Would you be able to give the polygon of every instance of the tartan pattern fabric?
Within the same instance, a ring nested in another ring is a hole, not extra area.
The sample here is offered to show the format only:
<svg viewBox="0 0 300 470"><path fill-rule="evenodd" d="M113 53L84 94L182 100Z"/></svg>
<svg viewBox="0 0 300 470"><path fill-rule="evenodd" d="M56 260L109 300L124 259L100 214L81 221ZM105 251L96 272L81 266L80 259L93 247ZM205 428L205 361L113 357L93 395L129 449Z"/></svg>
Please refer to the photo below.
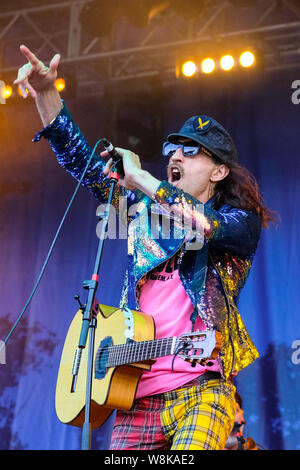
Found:
<svg viewBox="0 0 300 470"><path fill-rule="evenodd" d="M219 380L206 380L199 384L194 381L176 390L149 397L142 398L136 401L131 411L118 411L112 436L110 449L117 450L222 450L233 427L235 416L235 401L234 396L235 388L231 383Z"/></svg>
<svg viewBox="0 0 300 470"><path fill-rule="evenodd" d="M172 442L171 450L223 450L233 426L236 412L234 395L235 387L230 383L219 380L206 381L199 385L195 385L189 388L182 388L165 394L166 401L165 408L162 413L162 424L163 431L167 439Z"/></svg>
<svg viewBox="0 0 300 470"><path fill-rule="evenodd" d="M129 411L125 411L121 410L117 412L113 430L110 448L112 450L167 450L170 448L169 444L165 439L162 429L160 415L163 410L165 402L163 398L163 394L141 398L136 401L133 408Z"/></svg>

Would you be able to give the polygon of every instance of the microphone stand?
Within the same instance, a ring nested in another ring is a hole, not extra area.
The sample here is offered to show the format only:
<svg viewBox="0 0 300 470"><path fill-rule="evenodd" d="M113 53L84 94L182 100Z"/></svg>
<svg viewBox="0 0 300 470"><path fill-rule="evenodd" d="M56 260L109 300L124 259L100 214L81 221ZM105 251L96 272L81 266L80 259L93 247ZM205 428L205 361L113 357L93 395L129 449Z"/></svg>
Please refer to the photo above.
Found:
<svg viewBox="0 0 300 470"><path fill-rule="evenodd" d="M109 175L110 183L110 187L106 210L99 216L103 220L93 273L91 279L83 282L83 287L88 290L87 304L84 306L80 303L83 314L81 330L78 346L75 355L73 367L73 384L72 388L74 392L76 385L76 381L80 364L82 352L86 345L88 334L90 339L89 344L87 370L86 395L85 404L85 417L82 429L81 450L90 450L91 446L91 435L92 431L91 416L91 401L94 355L95 332L97 325L96 312L94 312L94 304L95 296L99 281L99 274L100 266L104 243L104 239L107 227L111 203L116 184L119 179L119 175L116 170L116 164Z"/></svg>

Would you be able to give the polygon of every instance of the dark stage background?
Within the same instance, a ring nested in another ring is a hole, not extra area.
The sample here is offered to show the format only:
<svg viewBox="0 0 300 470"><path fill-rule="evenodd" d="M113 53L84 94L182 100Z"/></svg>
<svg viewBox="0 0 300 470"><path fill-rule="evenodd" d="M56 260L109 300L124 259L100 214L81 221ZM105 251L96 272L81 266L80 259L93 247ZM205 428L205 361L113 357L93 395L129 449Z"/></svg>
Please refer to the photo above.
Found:
<svg viewBox="0 0 300 470"><path fill-rule="evenodd" d="M155 88L143 97L143 107L131 109L131 115L141 122L139 115L154 117L159 122L151 140L145 132L143 146L147 160L143 166L162 179L165 165L157 149L167 134L181 125L186 118L197 113L211 115L228 127L237 143L241 162L256 175L268 206L280 214L281 220L277 228L273 226L262 235L252 271L240 300L240 310L249 331L260 352L260 358L237 377L237 388L242 397L247 422L246 433L267 449L300 449L300 367L294 341L300 340L299 315L299 205L300 201L299 106L292 104L292 82L299 78L299 72L259 75L246 82L243 78L229 84L219 79L201 81L197 85L179 84L162 89ZM0 449L80 449L80 429L61 424L56 417L54 401L57 371L65 335L78 306L72 297L77 293L84 295L81 282L91 275L98 240L96 236L96 200L82 187L67 219L39 288L23 318L6 346L6 364L0 364ZM0 106L0 215L1 264L0 273L0 339L4 339L21 311L35 283L61 218L75 187L75 181L59 166L47 142L32 143L31 139L41 127L33 102L19 100L15 103ZM67 105L92 146L99 137L113 138L115 145L121 146L121 136L128 133L122 122L114 129L108 127L111 93L104 98L84 99L67 99ZM100 275L101 283L97 296L103 304L118 305L125 268L126 240L107 240ZM93 449L107 449L111 422L93 433ZM129 111L121 107L119 116Z"/></svg>

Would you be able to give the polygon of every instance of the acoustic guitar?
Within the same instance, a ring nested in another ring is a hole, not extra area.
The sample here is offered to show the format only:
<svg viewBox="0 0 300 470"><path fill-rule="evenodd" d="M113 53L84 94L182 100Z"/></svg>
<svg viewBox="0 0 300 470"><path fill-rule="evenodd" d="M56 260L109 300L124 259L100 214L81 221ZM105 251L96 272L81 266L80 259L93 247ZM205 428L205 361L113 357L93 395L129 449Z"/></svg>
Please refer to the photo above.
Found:
<svg viewBox="0 0 300 470"><path fill-rule="evenodd" d="M155 339L155 326L153 318L147 314L127 309L119 309L95 303L93 311L97 319L97 325L95 333L94 370L92 382L90 421L93 429L102 425L115 409L130 410L133 404L139 380L143 372L150 369L156 358L166 356L178 356L194 365L198 362L202 363L209 358L215 359L220 349L220 333L213 331L203 331L191 332L178 337ZM82 427L84 419L86 392L87 365L89 338L82 354L78 373L74 376L73 365L82 323L82 311L79 310L70 325L65 341L61 357L57 380L55 401L57 417L63 423Z"/></svg>

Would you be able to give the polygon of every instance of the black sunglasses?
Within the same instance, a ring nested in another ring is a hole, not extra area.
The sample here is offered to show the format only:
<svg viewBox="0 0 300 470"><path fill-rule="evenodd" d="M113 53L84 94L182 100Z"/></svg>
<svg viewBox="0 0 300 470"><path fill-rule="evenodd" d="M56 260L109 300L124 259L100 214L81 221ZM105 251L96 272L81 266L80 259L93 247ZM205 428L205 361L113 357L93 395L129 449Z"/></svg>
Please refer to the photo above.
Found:
<svg viewBox="0 0 300 470"><path fill-rule="evenodd" d="M181 148L183 156L193 156L197 155L200 151L201 147L200 145L192 145L189 143L175 144L167 141L163 143L162 155L170 158L176 152L178 148Z"/></svg>

